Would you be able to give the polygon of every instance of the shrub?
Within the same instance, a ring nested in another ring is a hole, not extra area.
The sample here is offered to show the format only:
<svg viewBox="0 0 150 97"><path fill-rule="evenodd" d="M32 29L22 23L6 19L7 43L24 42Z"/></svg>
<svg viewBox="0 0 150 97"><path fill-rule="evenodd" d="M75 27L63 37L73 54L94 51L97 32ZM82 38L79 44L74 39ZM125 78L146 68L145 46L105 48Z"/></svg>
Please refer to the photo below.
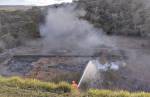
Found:
<svg viewBox="0 0 150 97"><path fill-rule="evenodd" d="M107 34L113 34L130 35L145 36L149 36L150 34L150 20L149 9L150 8L146 7L145 0L80 0L79 5L79 7L83 7L86 11L87 12L84 18L88 20L92 23L97 27L103 28L106 33L107 31Z"/></svg>

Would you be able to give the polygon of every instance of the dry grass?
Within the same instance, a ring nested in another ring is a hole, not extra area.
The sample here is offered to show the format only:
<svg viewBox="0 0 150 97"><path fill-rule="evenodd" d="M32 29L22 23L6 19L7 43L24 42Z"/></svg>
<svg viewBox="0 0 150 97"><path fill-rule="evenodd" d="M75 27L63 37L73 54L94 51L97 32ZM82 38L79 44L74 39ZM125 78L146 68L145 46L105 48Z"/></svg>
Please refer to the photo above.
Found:
<svg viewBox="0 0 150 97"><path fill-rule="evenodd" d="M137 93L132 93L125 91L119 91L101 90L96 90L92 89L85 93L78 93L80 92L72 88L70 84L63 82L59 83L59 84L44 82L38 81L40 80L30 79L24 79L17 77L6 78L4 77L0 77L0 87L1 85L0 92L0 97L150 97L150 93L141 92Z"/></svg>

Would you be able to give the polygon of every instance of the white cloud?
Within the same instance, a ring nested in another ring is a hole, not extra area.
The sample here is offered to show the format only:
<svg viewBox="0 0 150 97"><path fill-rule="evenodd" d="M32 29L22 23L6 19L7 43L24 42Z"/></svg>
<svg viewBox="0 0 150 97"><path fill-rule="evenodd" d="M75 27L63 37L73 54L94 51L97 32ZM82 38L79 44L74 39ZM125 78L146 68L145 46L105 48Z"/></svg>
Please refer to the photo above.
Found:
<svg viewBox="0 0 150 97"><path fill-rule="evenodd" d="M61 3L66 2L70 3L71 2L73 1L71 0L0 0L0 5L48 5Z"/></svg>

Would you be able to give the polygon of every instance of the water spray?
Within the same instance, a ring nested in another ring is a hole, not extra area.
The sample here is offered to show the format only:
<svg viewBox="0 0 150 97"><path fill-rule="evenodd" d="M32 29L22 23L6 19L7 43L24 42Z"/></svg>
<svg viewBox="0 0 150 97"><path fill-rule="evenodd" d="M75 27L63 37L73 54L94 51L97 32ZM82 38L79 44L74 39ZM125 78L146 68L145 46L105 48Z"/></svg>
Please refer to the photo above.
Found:
<svg viewBox="0 0 150 97"><path fill-rule="evenodd" d="M86 67L80 80L78 86L79 88L81 86L82 82L87 81L94 81L98 78L99 79L97 76L101 73L98 71L102 71L105 72L109 70L115 70L115 71L119 70L119 65L118 64L114 62L102 64L97 60L92 60L91 62L90 60Z"/></svg>
<svg viewBox="0 0 150 97"><path fill-rule="evenodd" d="M89 62L86 67L81 78L79 82L78 87L80 87L80 86L83 81L92 80L96 77L97 72L97 68L95 64L94 63L94 59L93 61L89 61Z"/></svg>

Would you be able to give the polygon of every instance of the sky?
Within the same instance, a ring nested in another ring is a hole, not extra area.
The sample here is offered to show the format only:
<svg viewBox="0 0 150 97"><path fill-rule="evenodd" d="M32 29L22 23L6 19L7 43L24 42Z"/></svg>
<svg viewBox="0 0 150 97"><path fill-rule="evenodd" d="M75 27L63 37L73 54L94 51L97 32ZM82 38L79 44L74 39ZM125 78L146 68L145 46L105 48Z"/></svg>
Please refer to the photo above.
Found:
<svg viewBox="0 0 150 97"><path fill-rule="evenodd" d="M68 3L72 2L72 0L0 0L0 5L46 5L57 4L65 2L69 2Z"/></svg>

